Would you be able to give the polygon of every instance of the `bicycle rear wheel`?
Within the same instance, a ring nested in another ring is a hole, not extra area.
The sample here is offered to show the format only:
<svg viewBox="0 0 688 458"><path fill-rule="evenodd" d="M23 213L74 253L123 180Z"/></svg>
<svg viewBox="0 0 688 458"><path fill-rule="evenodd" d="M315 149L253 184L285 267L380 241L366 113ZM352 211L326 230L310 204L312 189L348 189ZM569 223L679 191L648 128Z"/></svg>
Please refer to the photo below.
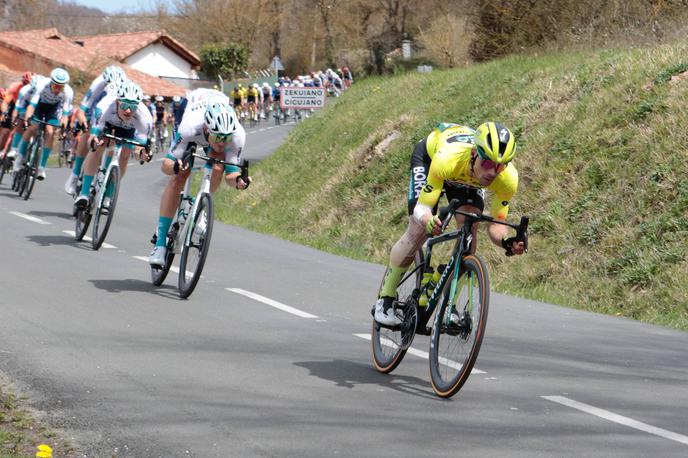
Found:
<svg viewBox="0 0 688 458"><path fill-rule="evenodd" d="M110 226L114 217L118 194L119 186L119 167L111 167L108 172L103 183L103 188L97 197L98 199L95 211L95 216L92 237L92 246L94 250L98 250L102 245L108 232Z"/></svg>
<svg viewBox="0 0 688 458"><path fill-rule="evenodd" d="M28 200L32 192L37 178L40 156L40 152L42 151L41 142L35 141L31 144L30 149L28 167L25 174L24 186L20 195L23 195L24 200Z"/></svg>
<svg viewBox="0 0 688 458"><path fill-rule="evenodd" d="M375 368L382 373L389 373L397 367L404 357L414 338L418 319L417 306L420 283L423 271L421 261L422 257L417 257L416 262L402 280L397 288L397 298L394 307L402 313L404 319L401 325L392 328L381 325L373 319L372 328L372 357ZM380 288L387 273L385 272Z"/></svg>
<svg viewBox="0 0 688 458"><path fill-rule="evenodd" d="M436 394L445 398L449 398L458 392L469 377L478 355L486 327L489 304L489 276L487 266L481 258L469 254L462 259L460 275L453 298L451 298L451 281L447 282L440 298L440 307L435 317L432 329L429 363L432 387ZM457 324L449 320L452 313L461 318Z"/></svg>
<svg viewBox="0 0 688 458"><path fill-rule="evenodd" d="M212 233L213 219L213 213L212 200L210 194L203 194L197 204L196 209L189 224L187 226L187 230L181 250L179 281L179 293L180 297L185 298L191 294L196 286L201 276L202 270L208 253Z"/></svg>

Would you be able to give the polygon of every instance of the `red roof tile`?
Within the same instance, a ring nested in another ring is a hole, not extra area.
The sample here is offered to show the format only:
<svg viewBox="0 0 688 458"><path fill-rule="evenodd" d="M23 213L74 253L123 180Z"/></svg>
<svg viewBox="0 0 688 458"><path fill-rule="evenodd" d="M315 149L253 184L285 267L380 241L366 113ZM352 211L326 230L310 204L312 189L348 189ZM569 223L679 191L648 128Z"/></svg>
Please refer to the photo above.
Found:
<svg viewBox="0 0 688 458"><path fill-rule="evenodd" d="M0 33L0 45L10 49L17 53L28 55L52 67L62 66L89 74L94 77L108 65L114 63L102 54L76 44L53 28L50 29ZM146 94L158 94L169 97L176 95L184 95L186 91L183 87L137 70L121 63L116 63L123 68L130 79L140 85ZM26 68L21 71L30 71L35 69Z"/></svg>
<svg viewBox="0 0 688 458"><path fill-rule="evenodd" d="M195 67L200 66L200 60L198 56L181 43L170 36L163 30L159 31L154 31L131 33L123 33L104 35L78 36L70 38L76 41L83 42L85 48L102 54L119 61L123 61L138 51L153 43L161 42L176 52Z"/></svg>

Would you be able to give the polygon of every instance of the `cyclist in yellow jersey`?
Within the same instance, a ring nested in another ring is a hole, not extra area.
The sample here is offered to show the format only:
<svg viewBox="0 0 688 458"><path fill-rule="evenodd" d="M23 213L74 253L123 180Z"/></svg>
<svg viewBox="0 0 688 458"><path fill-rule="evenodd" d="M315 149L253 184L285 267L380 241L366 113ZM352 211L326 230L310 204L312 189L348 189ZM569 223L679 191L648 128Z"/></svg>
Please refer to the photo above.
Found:
<svg viewBox="0 0 688 458"><path fill-rule="evenodd" d="M375 319L378 323L390 326L401 324L401 319L392 311L392 306L398 284L408 268L413 262L416 253L429 236L438 236L441 232L441 222L438 216L434 215L443 189L448 200L457 199L461 202L459 210L481 214L484 208L485 188L493 192L491 214L495 219L506 220L510 200L516 192L518 183L518 174L512 162L516 148L515 138L509 129L498 123L488 122L483 124L476 130L456 124L442 123L415 146L411 159L411 175L408 198L409 225L406 231L392 248L387 273L378 299L375 305ZM524 254L524 243L513 237L507 239L508 227L496 224L488 224L488 234L493 243L504 248L509 254ZM474 224L472 250L476 248L476 235L477 225ZM456 215L457 225L463 224L463 216Z"/></svg>

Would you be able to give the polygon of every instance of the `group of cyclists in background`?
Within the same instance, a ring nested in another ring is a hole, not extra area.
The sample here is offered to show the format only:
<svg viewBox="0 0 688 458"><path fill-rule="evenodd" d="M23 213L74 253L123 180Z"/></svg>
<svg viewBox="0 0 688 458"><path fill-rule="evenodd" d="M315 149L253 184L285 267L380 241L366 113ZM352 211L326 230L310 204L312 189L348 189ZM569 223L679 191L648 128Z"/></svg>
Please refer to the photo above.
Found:
<svg viewBox="0 0 688 458"><path fill-rule="evenodd" d="M246 136L226 95L217 90L201 88L173 98L169 112L162 96L146 96L136 82L131 81L120 67L112 65L107 67L94 79L78 107L71 106L74 94L69 84L71 76L64 68L54 68L48 76L25 72L20 80L1 92L2 104L0 108L0 183L5 174L12 174L12 188L27 200L35 181L46 179L46 166L58 133L61 140L73 135L71 171L64 186L65 192L73 197L72 213L78 221L84 221L87 227L92 214L108 216L107 228L114 210L119 186L131 158L136 157L143 163L151 160L154 150L162 151L170 122L173 129L172 140L162 161L162 172L171 178L162 196L156 243L149 260L152 267L164 265L168 232L181 191L185 186L193 161L190 153L202 151L201 155L193 155L208 161L204 171L210 181L209 194L214 192L222 181L237 189L245 189L252 180L240 160ZM194 228L197 237L210 239L203 226L208 222L199 220ZM76 236L81 241L82 233ZM113 173L114 180L108 181Z"/></svg>
<svg viewBox="0 0 688 458"><path fill-rule="evenodd" d="M335 70L329 69L296 76L292 79L286 76L280 77L272 86L269 82L255 83L245 86L241 83L236 84L230 94L234 108L240 123L252 126L263 120L269 119L271 113L274 118L276 125L287 121L290 116L296 121L302 120L301 110L283 110L281 104L281 89L293 87L323 87L329 96L337 97L353 83L353 77L351 71L346 67ZM305 117L309 116L312 111L310 110L305 113Z"/></svg>

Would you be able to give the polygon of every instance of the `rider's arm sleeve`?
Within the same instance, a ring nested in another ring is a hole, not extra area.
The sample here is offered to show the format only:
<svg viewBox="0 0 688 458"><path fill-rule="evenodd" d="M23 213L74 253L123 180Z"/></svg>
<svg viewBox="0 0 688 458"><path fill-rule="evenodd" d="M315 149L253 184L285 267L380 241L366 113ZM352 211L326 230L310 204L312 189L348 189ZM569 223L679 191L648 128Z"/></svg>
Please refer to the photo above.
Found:
<svg viewBox="0 0 688 458"><path fill-rule="evenodd" d="M502 221L506 220L509 210L509 203L517 191L518 183L518 173L514 166L510 164L495 180L488 188L494 192L492 197L491 212L491 216Z"/></svg>

